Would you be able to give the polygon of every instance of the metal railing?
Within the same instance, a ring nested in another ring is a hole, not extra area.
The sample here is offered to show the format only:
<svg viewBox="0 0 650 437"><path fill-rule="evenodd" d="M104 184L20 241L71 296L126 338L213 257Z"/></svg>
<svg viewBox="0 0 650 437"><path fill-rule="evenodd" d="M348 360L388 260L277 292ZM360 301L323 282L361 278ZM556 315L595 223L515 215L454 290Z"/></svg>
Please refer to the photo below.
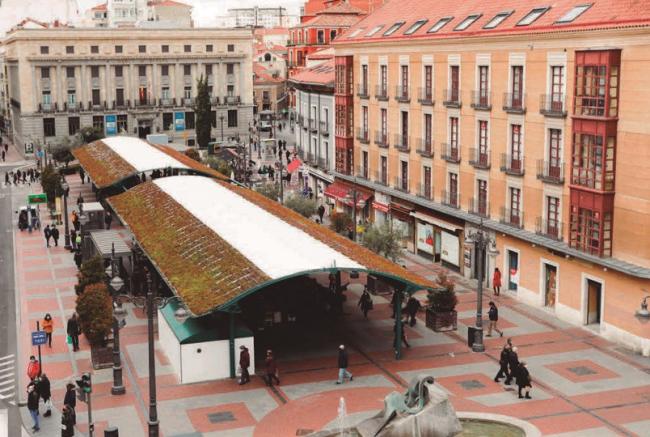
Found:
<svg viewBox="0 0 650 437"><path fill-rule="evenodd" d="M470 148L470 156L469 163L474 167L480 169L489 169L491 165L490 152L489 150L481 150L481 148Z"/></svg>
<svg viewBox="0 0 650 437"><path fill-rule="evenodd" d="M491 101L491 93L487 90L473 90L472 92L471 107L478 110L491 110L492 106Z"/></svg>
<svg viewBox="0 0 650 437"><path fill-rule="evenodd" d="M120 101L118 100L114 100L112 103L112 109L122 109L129 108L130 106L130 101L129 99L125 99Z"/></svg>
<svg viewBox="0 0 650 437"><path fill-rule="evenodd" d="M151 107L152 107L154 102L153 101L152 99L137 99L139 100L135 100L134 105L136 108Z"/></svg>
<svg viewBox="0 0 650 437"><path fill-rule="evenodd" d="M375 134L375 143L378 147L383 148L388 148L389 146L388 135L380 131L376 131Z"/></svg>
<svg viewBox="0 0 650 437"><path fill-rule="evenodd" d="M456 145L448 143L441 143L441 159L442 159L450 163L460 163L461 159L460 152L460 148L456 143Z"/></svg>
<svg viewBox="0 0 650 437"><path fill-rule="evenodd" d="M185 106L192 106L194 102L194 99L192 98L183 98L182 100L182 104Z"/></svg>
<svg viewBox="0 0 650 437"><path fill-rule="evenodd" d="M540 235L556 240L561 241L563 237L563 229L564 225L562 222L555 220L551 220L545 219L541 217L536 218L535 232Z"/></svg>
<svg viewBox="0 0 650 437"><path fill-rule="evenodd" d="M501 161L500 170L504 172L509 175L519 176L523 176L525 171L524 158L523 154L516 155L512 155L503 153L505 154L501 154Z"/></svg>
<svg viewBox="0 0 650 437"><path fill-rule="evenodd" d="M537 160L537 179L541 180L545 182L557 184L564 184L564 163L560 161L552 162L541 160Z"/></svg>
<svg viewBox="0 0 650 437"><path fill-rule="evenodd" d="M409 87L397 86L395 90L395 100L399 102L407 103L410 102Z"/></svg>
<svg viewBox="0 0 650 437"><path fill-rule="evenodd" d="M505 224L519 228L523 228L524 220L523 212L519 210L512 210L501 206L500 211L500 222Z"/></svg>
<svg viewBox="0 0 650 437"><path fill-rule="evenodd" d="M478 199L471 197L469 204L469 212L472 214L487 218L490 216L490 210L489 203L486 199L478 198Z"/></svg>
<svg viewBox="0 0 650 437"><path fill-rule="evenodd" d="M356 128L356 137L359 142L363 144L368 144L369 142L369 131L366 129L360 128Z"/></svg>
<svg viewBox="0 0 650 437"><path fill-rule="evenodd" d="M395 177L394 180L394 188L400 191L408 193L409 192L408 179L404 179L400 177Z"/></svg>
<svg viewBox="0 0 650 437"><path fill-rule="evenodd" d="M522 114L526 112L525 99L526 101L526 93L510 93L506 92L503 96L503 110L509 113Z"/></svg>
<svg viewBox="0 0 650 437"><path fill-rule="evenodd" d="M433 96L433 92L432 88L429 88L425 87L423 88L419 88L419 91L418 96L419 94L418 102L424 105L433 105L434 101Z"/></svg>
<svg viewBox="0 0 650 437"><path fill-rule="evenodd" d="M360 83L362 84L357 84L357 96L365 99L369 98L369 90L367 84L366 84Z"/></svg>
<svg viewBox="0 0 650 437"><path fill-rule="evenodd" d="M375 183L382 184L380 185L388 186L388 177L387 172L378 171L374 171L374 179Z"/></svg>
<svg viewBox="0 0 650 437"><path fill-rule="evenodd" d="M216 96L212 96L210 99L211 104L214 105L220 105L220 97Z"/></svg>
<svg viewBox="0 0 650 437"><path fill-rule="evenodd" d="M380 101L384 101L388 100L388 92L387 87L384 87L378 84L375 88L375 95L376 99Z"/></svg>
<svg viewBox="0 0 650 437"><path fill-rule="evenodd" d="M224 98L224 102L228 105L236 105L240 104L241 101L240 96L225 96Z"/></svg>
<svg viewBox="0 0 650 437"><path fill-rule="evenodd" d="M565 102L565 95L562 93L554 93L552 94L544 94L540 96L540 113L546 116L553 117L567 117L567 110Z"/></svg>
<svg viewBox="0 0 650 437"><path fill-rule="evenodd" d="M417 196L428 200L433 200L433 189L431 185L429 184L425 184L419 183L418 186L417 192Z"/></svg>
<svg viewBox="0 0 650 437"><path fill-rule="evenodd" d="M83 105L79 102L72 102L74 103L69 102L65 102L64 105L64 111L71 112L77 112L83 109Z"/></svg>
<svg viewBox="0 0 650 437"><path fill-rule="evenodd" d="M441 190L441 203L447 206L455 208L460 208L460 197L459 193L455 192L449 192L445 190Z"/></svg>
<svg viewBox="0 0 650 437"><path fill-rule="evenodd" d="M318 157L317 162L317 164L319 168L324 170L328 170L328 163L327 159L322 157Z"/></svg>
<svg viewBox="0 0 650 437"><path fill-rule="evenodd" d="M407 136L409 135L403 135L397 134L395 135L394 136L394 147L397 149L401 152L408 153L410 150L410 137Z"/></svg>
<svg viewBox="0 0 650 437"><path fill-rule="evenodd" d="M460 91L457 87L456 89L448 89L444 90L444 98L443 105L447 107L452 107L459 108L461 105L460 95Z"/></svg>
<svg viewBox="0 0 650 437"><path fill-rule="evenodd" d="M417 146L416 151L420 156L427 158L433 158L434 153L433 148L433 139L426 139L418 138L416 141Z"/></svg>
<svg viewBox="0 0 650 437"><path fill-rule="evenodd" d="M55 101L55 103L39 103L38 107L38 111L41 112L54 112L58 111L58 105Z"/></svg>

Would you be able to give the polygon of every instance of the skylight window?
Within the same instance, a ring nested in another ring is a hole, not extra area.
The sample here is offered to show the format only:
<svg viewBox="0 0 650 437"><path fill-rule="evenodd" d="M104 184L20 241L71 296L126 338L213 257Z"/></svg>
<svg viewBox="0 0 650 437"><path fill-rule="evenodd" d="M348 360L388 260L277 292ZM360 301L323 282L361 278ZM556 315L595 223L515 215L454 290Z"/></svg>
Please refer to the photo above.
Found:
<svg viewBox="0 0 650 437"><path fill-rule="evenodd" d="M461 31L465 30L477 20L481 15L482 14L472 14L467 17L457 25L454 29L456 31Z"/></svg>
<svg viewBox="0 0 650 437"><path fill-rule="evenodd" d="M544 14L544 13L550 9L549 7L542 7L540 8L536 8L532 10L517 23L517 26L526 26L531 24Z"/></svg>
<svg viewBox="0 0 650 437"><path fill-rule="evenodd" d="M442 18L429 29L427 33L433 33L437 32L441 29L452 20L453 20L453 17L446 17Z"/></svg>
<svg viewBox="0 0 650 437"><path fill-rule="evenodd" d="M507 11L501 12L494 16L488 23L483 26L484 29L492 29L497 27L498 26L507 18L513 13L512 9L511 11Z"/></svg>
<svg viewBox="0 0 650 437"><path fill-rule="evenodd" d="M378 25L371 29L366 35L368 37L375 35L376 33L384 27L383 23L382 25Z"/></svg>
<svg viewBox="0 0 650 437"><path fill-rule="evenodd" d="M557 19L556 23L569 23L573 21L592 6L592 4L586 4L580 5L575 7L568 12L558 20Z"/></svg>
<svg viewBox="0 0 650 437"><path fill-rule="evenodd" d="M396 32L400 27L404 25L405 22L401 21L403 22L398 22L394 24L389 28L387 30L383 35L385 36L389 36Z"/></svg>
<svg viewBox="0 0 650 437"><path fill-rule="evenodd" d="M353 38L359 35L365 28L358 28L351 33L348 38Z"/></svg>
<svg viewBox="0 0 650 437"><path fill-rule="evenodd" d="M412 24L404 33L404 35L410 35L414 33L418 30L425 24L429 21L426 19L421 19Z"/></svg>

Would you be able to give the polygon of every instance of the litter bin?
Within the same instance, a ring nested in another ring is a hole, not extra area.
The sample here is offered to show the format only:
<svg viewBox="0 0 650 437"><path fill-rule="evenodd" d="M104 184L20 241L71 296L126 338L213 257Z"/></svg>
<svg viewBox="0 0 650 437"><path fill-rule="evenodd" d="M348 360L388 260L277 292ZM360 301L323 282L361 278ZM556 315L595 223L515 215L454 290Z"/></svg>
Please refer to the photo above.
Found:
<svg viewBox="0 0 650 437"><path fill-rule="evenodd" d="M104 437L119 437L119 432L117 427L109 427L104 430Z"/></svg>
<svg viewBox="0 0 650 437"><path fill-rule="evenodd" d="M467 341L468 343L468 347L472 348L475 338L476 327L468 326L468 337Z"/></svg>

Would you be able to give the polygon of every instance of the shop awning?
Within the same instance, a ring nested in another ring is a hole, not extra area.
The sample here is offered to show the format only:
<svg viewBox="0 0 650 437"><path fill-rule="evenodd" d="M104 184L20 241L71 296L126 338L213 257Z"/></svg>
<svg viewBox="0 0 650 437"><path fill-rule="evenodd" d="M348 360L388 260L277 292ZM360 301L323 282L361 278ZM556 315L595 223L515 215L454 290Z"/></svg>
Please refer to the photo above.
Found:
<svg viewBox="0 0 650 437"><path fill-rule="evenodd" d="M332 198L348 206L352 206L352 199L354 195L353 190L350 186L338 182L334 182L326 187L324 192L325 196ZM372 195L360 190L356 190L357 202L357 208L363 208Z"/></svg>
<svg viewBox="0 0 650 437"><path fill-rule="evenodd" d="M412 212L409 214L415 218L434 225L452 232L456 232L458 230L462 230L462 227L433 217L428 215L417 212Z"/></svg>
<svg viewBox="0 0 650 437"><path fill-rule="evenodd" d="M372 207L377 210L386 213L390 212L389 211L389 206L376 201L373 201L372 203Z"/></svg>

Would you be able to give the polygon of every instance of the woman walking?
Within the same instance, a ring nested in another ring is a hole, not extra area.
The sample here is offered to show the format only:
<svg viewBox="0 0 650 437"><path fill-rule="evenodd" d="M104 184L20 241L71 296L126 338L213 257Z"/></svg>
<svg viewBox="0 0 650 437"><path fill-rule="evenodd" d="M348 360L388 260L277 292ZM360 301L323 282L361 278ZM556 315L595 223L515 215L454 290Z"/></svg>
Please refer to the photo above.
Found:
<svg viewBox="0 0 650 437"><path fill-rule="evenodd" d="M362 294L358 303L358 305L363 313L365 318L367 319L367 312L373 308L373 302L371 297L366 287L364 285L364 289Z"/></svg>
<svg viewBox="0 0 650 437"><path fill-rule="evenodd" d="M494 302L490 300L489 305L489 309L488 313L489 321L488 332L487 337L491 337L493 328L497 333L499 333L502 338L504 332L497 328L498 316L498 310Z"/></svg>
<svg viewBox="0 0 650 437"><path fill-rule="evenodd" d="M62 413L61 422L61 437L74 437L74 413L72 409L69 405L64 405Z"/></svg>
<svg viewBox="0 0 650 437"><path fill-rule="evenodd" d="M277 365L273 356L272 350L268 349L267 352L265 361L266 373L266 381L268 386L273 387L273 382L274 380L278 386L280 383L278 376L278 372Z"/></svg>
<svg viewBox="0 0 650 437"><path fill-rule="evenodd" d="M495 268L492 279L494 295L497 296L501 295L500 294L501 282L501 273L499 269Z"/></svg>
<svg viewBox="0 0 650 437"><path fill-rule="evenodd" d="M71 339L71 343L75 352L79 350L79 340L80 330L77 313L75 311L67 323L67 334Z"/></svg>
<svg viewBox="0 0 650 437"><path fill-rule="evenodd" d="M49 347L51 349L52 345L53 321L51 316L48 312L46 314L41 324L42 324L41 329L46 333Z"/></svg>
<svg viewBox="0 0 650 437"><path fill-rule="evenodd" d="M532 383L531 379L530 374L527 368L526 362L522 361L519 364L516 376L516 381L518 388L518 397L521 399L525 397L527 399L532 399L530 395L530 391L532 387ZM525 396L522 396L522 389L526 390L525 391Z"/></svg>

